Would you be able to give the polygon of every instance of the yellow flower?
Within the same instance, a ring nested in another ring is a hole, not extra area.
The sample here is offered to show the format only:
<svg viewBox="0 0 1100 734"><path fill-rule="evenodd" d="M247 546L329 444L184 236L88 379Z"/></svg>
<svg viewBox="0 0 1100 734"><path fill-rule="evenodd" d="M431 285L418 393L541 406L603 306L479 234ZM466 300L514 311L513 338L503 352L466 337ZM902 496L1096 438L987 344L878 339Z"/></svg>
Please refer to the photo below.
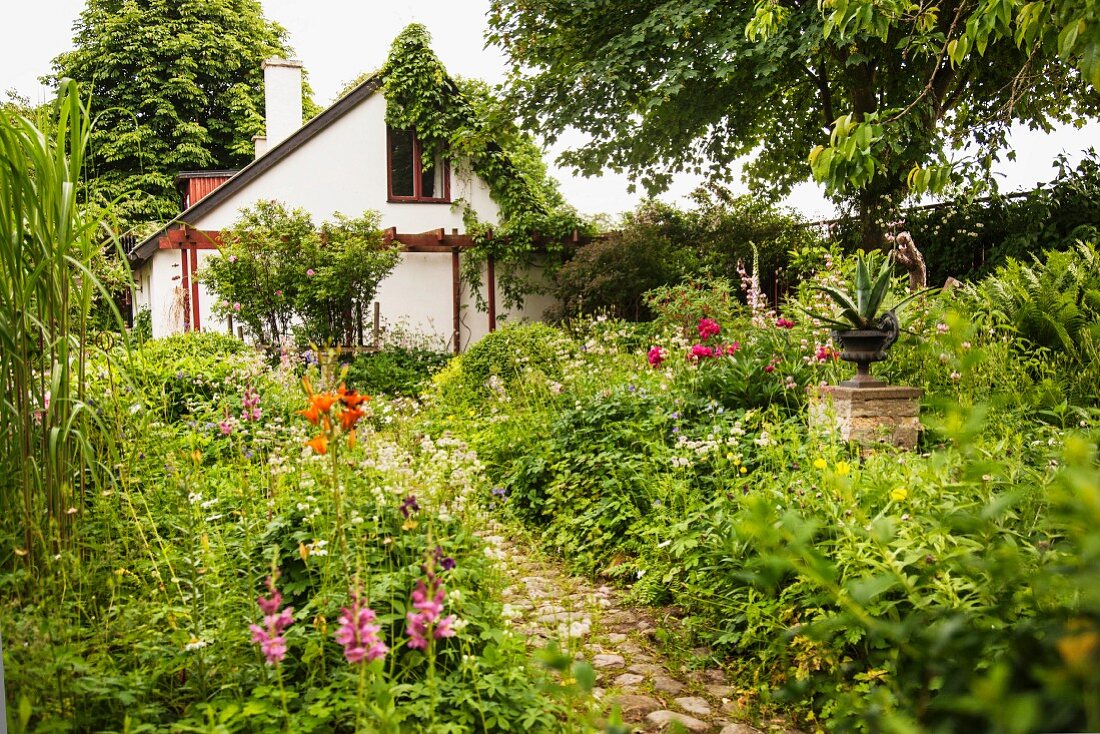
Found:
<svg viewBox="0 0 1100 734"><path fill-rule="evenodd" d="M908 494L907 489L903 487L897 487L890 491L890 499L899 502L903 501L907 498Z"/></svg>
<svg viewBox="0 0 1100 734"><path fill-rule="evenodd" d="M741 474L743 474L747 473L747 469L743 466L741 466L739 470Z"/></svg>
<svg viewBox="0 0 1100 734"><path fill-rule="evenodd" d="M816 469L822 470L826 468L827 462L822 458L818 458L814 460L813 465Z"/></svg>
<svg viewBox="0 0 1100 734"><path fill-rule="evenodd" d="M843 476L847 475L850 471L850 465L846 462L842 461L837 463L835 470L838 475Z"/></svg>

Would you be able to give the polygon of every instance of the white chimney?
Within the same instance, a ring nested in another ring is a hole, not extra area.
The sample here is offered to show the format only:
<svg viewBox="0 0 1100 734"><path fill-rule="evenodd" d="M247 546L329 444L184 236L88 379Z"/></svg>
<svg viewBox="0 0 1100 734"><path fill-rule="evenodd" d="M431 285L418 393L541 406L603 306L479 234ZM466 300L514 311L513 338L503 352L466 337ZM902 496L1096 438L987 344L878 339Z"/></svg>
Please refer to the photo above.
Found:
<svg viewBox="0 0 1100 734"><path fill-rule="evenodd" d="M263 64L265 89L266 140L264 151L272 149L301 127L303 122L302 103L302 62L297 60L276 59L267 59ZM261 146L257 145L257 155L260 155Z"/></svg>
<svg viewBox="0 0 1100 734"><path fill-rule="evenodd" d="M259 158L266 153L268 148L266 136L257 135L252 137L252 140L254 144L255 154L255 158Z"/></svg>

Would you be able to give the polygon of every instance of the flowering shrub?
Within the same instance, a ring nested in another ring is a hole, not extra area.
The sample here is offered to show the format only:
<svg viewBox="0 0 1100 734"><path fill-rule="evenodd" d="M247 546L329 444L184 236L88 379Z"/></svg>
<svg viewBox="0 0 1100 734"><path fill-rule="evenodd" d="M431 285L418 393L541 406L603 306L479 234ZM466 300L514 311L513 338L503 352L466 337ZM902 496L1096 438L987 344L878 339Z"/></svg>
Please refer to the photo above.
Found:
<svg viewBox="0 0 1100 734"><path fill-rule="evenodd" d="M384 246L377 214L368 211L356 219L337 214L318 229L303 209L289 210L277 201L260 201L252 207L243 209L233 227L223 232L222 257L210 258L199 277L207 283L215 299L215 312L245 326L254 340L270 345L288 342L297 330L300 343L353 344L356 338L354 314L369 307L379 282L397 265L399 251Z"/></svg>

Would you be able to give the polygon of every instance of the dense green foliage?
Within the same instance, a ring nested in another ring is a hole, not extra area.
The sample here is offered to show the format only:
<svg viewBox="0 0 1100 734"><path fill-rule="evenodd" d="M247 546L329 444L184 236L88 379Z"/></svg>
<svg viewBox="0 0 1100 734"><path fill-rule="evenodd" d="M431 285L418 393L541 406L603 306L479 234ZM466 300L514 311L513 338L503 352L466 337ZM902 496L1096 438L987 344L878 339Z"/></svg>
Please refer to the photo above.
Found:
<svg viewBox="0 0 1100 734"><path fill-rule="evenodd" d="M304 209L289 210L277 201L261 201L241 211L236 223L222 234L221 257L211 259L201 275L217 300L215 311L221 315L233 317L246 326L253 337L265 345L285 343L294 335L302 343L357 344L360 321L372 302L379 283L399 263L399 251L385 245L375 212L367 212L355 219L338 214L318 230Z"/></svg>
<svg viewBox="0 0 1100 734"><path fill-rule="evenodd" d="M430 37L424 25L410 24L394 41L388 58L381 71L387 103L386 123L398 129L414 129L424 147L424 160L430 162L440 153L457 166L468 166L488 185L492 199L501 210L497 222L480 222L467 201L465 209L467 230L476 237L476 246L465 253L463 276L470 284L481 284L481 267L491 255L500 266L499 281L507 303L520 303L526 294L539 286L527 279L528 265L535 261L554 267L564 255L565 244L575 230L588 230L576 211L566 205L554 181L549 177L540 150L529 135L517 127L509 108L494 96L483 82L452 80L430 46Z"/></svg>
<svg viewBox="0 0 1100 734"><path fill-rule="evenodd" d="M1069 166L1064 157L1057 160L1057 174L1051 182L1027 194L1008 196L994 195L984 199L960 198L931 208L913 209L903 213L906 225L924 255L928 268L928 285L942 285L949 276L966 280L990 273L1010 256L1023 261L1045 249L1067 249L1080 239L1096 239L1100 225L1100 161L1091 150L1076 167Z"/></svg>
<svg viewBox="0 0 1100 734"><path fill-rule="evenodd" d="M663 190L678 172L704 172L713 179L730 180L735 159L754 154L746 169L749 181L768 192L781 193L810 176L809 153L814 177L859 206L865 223L901 201L910 186L925 188L946 183L947 171L932 168L970 140L989 153L972 162L986 172L1014 120L1038 127L1096 112L1099 97L1074 69L1076 63L1096 72L1097 26L1073 11L1078 2L1054 2L1051 17L1038 4L1020 2L906 6L867 0L786 3L646 0L626 2L529 3L494 0L490 17L490 41L503 49L513 64L509 95L528 125L552 142L571 127L589 134L587 141L561 159L589 176L608 168L627 171L652 191ZM1051 47L1049 35L1065 27L1059 48Z"/></svg>
<svg viewBox="0 0 1100 734"><path fill-rule="evenodd" d="M113 486L82 498L72 546L42 560L37 580L26 573L24 563L6 555L0 568L0 625L3 629L10 731L35 731L330 731L428 732L558 731L559 705L545 696L526 658L522 639L505 626L492 547L472 534L488 487L476 457L458 440L388 432L387 427L410 419L402 403L376 398L361 425L361 441L330 446L324 457L302 446L312 429L298 411L310 404L292 368L269 369L256 352L222 334L188 334L146 344L128 357L98 358L89 368L86 388L103 429L88 436L94 447L122 444ZM410 594L430 571L443 583L445 615L454 615L453 636L435 638L425 650L411 647L406 614L414 612ZM356 590L377 615L380 639L390 650L374 663L349 664L334 636ZM284 659L267 665L248 624L266 624L257 600L274 568L284 605L292 608ZM308 372L316 390L330 388L335 377L325 364Z"/></svg>
<svg viewBox="0 0 1100 734"><path fill-rule="evenodd" d="M179 213L179 199L174 180L179 171L240 168L251 160L254 153L252 137L264 132L263 63L266 58L291 56L284 29L264 18L258 0L139 0L89 0L75 27L74 50L60 54L53 62L53 79L73 78L96 97L100 112L90 140L89 184L96 195L107 201L120 197L119 218L127 222L162 221Z"/></svg>
<svg viewBox="0 0 1100 734"><path fill-rule="evenodd" d="M387 345L375 352L369 352L359 355L350 363L346 377L347 386L369 394L380 393L393 396L416 397L428 384L431 377L445 366L451 357L449 353L420 346Z"/></svg>
<svg viewBox="0 0 1100 734"><path fill-rule="evenodd" d="M438 382L427 419L471 442L494 481L508 491L507 511L526 522L548 548L577 570L619 580L641 601L672 605L685 622L657 633L679 648L704 644L736 677L742 700L765 711L785 710L829 731L1036 731L1095 728L1099 724L1100 618L1097 566L1100 461L1096 453L1098 396L1078 390L1077 365L1017 332L1015 315L1042 302L1042 291L1023 291L1008 312L968 293L918 300L902 324L906 331L879 377L924 388L924 429L919 452L860 451L806 425L805 388L851 373L836 361L827 331L794 313L791 320L743 311L690 290L652 301L667 331L604 319L574 331L575 349L559 348L556 367L540 361L505 384L476 385L461 359ZM1093 250L1054 256L1032 268L1036 279L1067 284L1066 270L1079 274L1068 292L1087 301ZM839 263L800 289L803 302L813 300L812 283L833 283L851 276L852 263ZM980 288L1010 288L1022 275L1009 267ZM682 312L693 303L710 313L686 334ZM1081 329L1097 328L1097 314L1087 311Z"/></svg>
<svg viewBox="0 0 1100 734"><path fill-rule="evenodd" d="M578 249L554 276L554 293L560 302L560 315L610 313L634 321L647 320L654 315L642 295L657 288L676 284L687 278L715 278L737 283L749 270L757 278L763 292L775 299L795 280L792 254L823 246L822 236L798 215L749 196L734 196L718 186L695 191L693 208L683 209L653 200L643 202L636 211L625 215L620 229Z"/></svg>

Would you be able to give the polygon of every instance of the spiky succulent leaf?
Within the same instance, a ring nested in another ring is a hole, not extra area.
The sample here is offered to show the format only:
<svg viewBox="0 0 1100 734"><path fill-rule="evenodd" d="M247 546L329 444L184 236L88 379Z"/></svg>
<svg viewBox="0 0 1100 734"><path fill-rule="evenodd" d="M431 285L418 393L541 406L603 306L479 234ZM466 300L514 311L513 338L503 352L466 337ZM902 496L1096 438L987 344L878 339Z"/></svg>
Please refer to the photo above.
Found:
<svg viewBox="0 0 1100 734"><path fill-rule="evenodd" d="M867 263L862 254L857 257L857 265L855 275L856 303L856 309L860 316L864 318L868 318L874 315L873 311L868 312L868 302L871 292L871 281L868 268Z"/></svg>
<svg viewBox="0 0 1100 734"><path fill-rule="evenodd" d="M864 328L866 323L861 316L856 305L848 294L832 286L814 286L813 289L824 293L830 297L841 309L841 315L850 322L850 324L856 328Z"/></svg>
<svg viewBox="0 0 1100 734"><path fill-rule="evenodd" d="M892 267L893 263L892 258L887 258L877 273L872 287L867 305L867 310L862 314L869 320L875 318L879 311L893 276L893 272Z"/></svg>

